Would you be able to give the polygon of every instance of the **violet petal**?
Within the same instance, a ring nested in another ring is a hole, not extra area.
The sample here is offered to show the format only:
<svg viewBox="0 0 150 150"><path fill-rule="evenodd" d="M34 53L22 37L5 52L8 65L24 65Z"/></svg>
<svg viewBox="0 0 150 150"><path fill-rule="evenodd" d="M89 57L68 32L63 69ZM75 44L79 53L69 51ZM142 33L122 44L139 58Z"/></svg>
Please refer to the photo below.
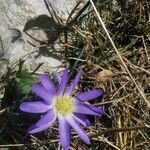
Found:
<svg viewBox="0 0 150 150"><path fill-rule="evenodd" d="M47 89L48 91L53 93L57 91L56 90L55 86L52 81L53 80L50 80L48 76L43 74L39 76L39 79L44 87L45 87L46 91Z"/></svg>
<svg viewBox="0 0 150 150"><path fill-rule="evenodd" d="M28 129L28 133L33 134L33 133L37 133L45 130L52 126L56 119L56 115L50 111L48 112L46 113L48 114L46 114L34 125Z"/></svg>
<svg viewBox="0 0 150 150"><path fill-rule="evenodd" d="M63 94L65 89L67 85L68 77L68 69L66 68L63 73L59 86L58 90L57 94L58 92L58 95L62 95Z"/></svg>
<svg viewBox="0 0 150 150"><path fill-rule="evenodd" d="M66 118L71 127L78 133L81 138L86 144L90 144L90 142L89 138L85 132L78 124L72 117L68 117L70 118Z"/></svg>
<svg viewBox="0 0 150 150"><path fill-rule="evenodd" d="M74 80L73 80L71 84L67 89L65 93L70 94L68 95L72 95L72 94L78 83L82 72L82 69L80 69L76 75Z"/></svg>
<svg viewBox="0 0 150 150"><path fill-rule="evenodd" d="M78 100L83 102L86 101L92 100L102 95L104 93L100 90L98 89L96 90L92 90L81 93L76 96L76 97Z"/></svg>
<svg viewBox="0 0 150 150"><path fill-rule="evenodd" d="M70 127L68 123L65 119L66 118L60 117L58 117L59 123L59 136L60 142L64 150L65 148L66 150L69 149L71 134Z"/></svg>
<svg viewBox="0 0 150 150"><path fill-rule="evenodd" d="M40 101L35 101L37 102L24 102L20 105L20 109L25 112L34 113L43 113L49 110L49 105L47 105L47 104Z"/></svg>
<svg viewBox="0 0 150 150"><path fill-rule="evenodd" d="M78 113L83 114L89 115L100 116L104 114L104 110L100 108L85 104L78 103L76 106L76 108L74 112Z"/></svg>
<svg viewBox="0 0 150 150"><path fill-rule="evenodd" d="M86 127L88 127L90 125L90 121L88 119L86 115L82 114L74 113L75 118L74 119L81 124Z"/></svg>
<svg viewBox="0 0 150 150"><path fill-rule="evenodd" d="M43 125L50 123L48 122L52 122L56 120L56 113L54 113L53 109L50 109L46 114L42 116L40 120L36 123L36 127L45 126Z"/></svg>
<svg viewBox="0 0 150 150"><path fill-rule="evenodd" d="M54 79L57 80L57 81L60 85L61 78L62 76L62 72L55 72L54 75Z"/></svg>
<svg viewBox="0 0 150 150"><path fill-rule="evenodd" d="M46 90L44 87L37 84L36 84L32 86L32 91L35 93L49 104L52 102L53 98L53 97L55 94L56 93L52 93Z"/></svg>
<svg viewBox="0 0 150 150"><path fill-rule="evenodd" d="M83 121L83 120L79 118L74 115L73 117L75 121L79 123L85 127L87 127L87 125L86 121Z"/></svg>

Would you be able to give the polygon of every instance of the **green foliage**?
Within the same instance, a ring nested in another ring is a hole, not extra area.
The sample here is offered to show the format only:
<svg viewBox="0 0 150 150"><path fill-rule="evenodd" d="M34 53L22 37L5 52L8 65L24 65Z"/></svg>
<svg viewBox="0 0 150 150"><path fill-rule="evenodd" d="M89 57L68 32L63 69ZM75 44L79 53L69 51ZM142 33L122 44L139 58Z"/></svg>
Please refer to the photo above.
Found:
<svg viewBox="0 0 150 150"><path fill-rule="evenodd" d="M21 99L25 99L30 97L30 94L32 85L36 83L37 81L37 79L30 73L29 73L25 70L20 69L17 73L16 76L17 85L19 92L20 97L21 95Z"/></svg>

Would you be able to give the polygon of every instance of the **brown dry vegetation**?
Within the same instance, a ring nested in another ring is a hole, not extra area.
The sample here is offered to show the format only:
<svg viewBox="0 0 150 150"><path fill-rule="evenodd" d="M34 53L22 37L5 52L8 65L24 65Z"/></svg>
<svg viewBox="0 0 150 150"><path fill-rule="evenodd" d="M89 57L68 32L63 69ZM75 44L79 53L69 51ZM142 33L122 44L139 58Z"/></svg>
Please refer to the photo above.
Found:
<svg viewBox="0 0 150 150"><path fill-rule="evenodd" d="M88 147L82 144L75 138L73 145L74 149L78 148L74 145L78 145L79 149L101 149L134 150L148 150L150 143L150 122L149 117L150 89L150 62L149 58L150 52L150 35L149 31L150 21L150 2L145 0L141 1L137 0L127 1L120 1L118 0L116 4L113 4L112 1L103 1L95 3L98 11L113 41L117 48L117 50L121 57L124 63L123 65L118 55L115 51L105 31L102 27L97 15L93 10L77 25L72 27L75 29L73 35L69 36L70 44L73 47L80 47L81 49L80 55L76 56L76 52L80 51L74 48L70 49L69 48L71 56L75 54L76 62L75 60L76 66L82 66L84 70L83 80L81 86L82 90L86 90L93 87L102 88L105 92L101 102L99 98L94 104L106 109L106 116L104 116L100 119L95 119L92 124L92 125L87 131L92 140L92 144ZM125 64L132 76L134 81L138 84L139 88L138 90L127 71L124 64ZM141 94L141 93L146 97L146 102ZM82 59L80 61L76 58Z"/></svg>

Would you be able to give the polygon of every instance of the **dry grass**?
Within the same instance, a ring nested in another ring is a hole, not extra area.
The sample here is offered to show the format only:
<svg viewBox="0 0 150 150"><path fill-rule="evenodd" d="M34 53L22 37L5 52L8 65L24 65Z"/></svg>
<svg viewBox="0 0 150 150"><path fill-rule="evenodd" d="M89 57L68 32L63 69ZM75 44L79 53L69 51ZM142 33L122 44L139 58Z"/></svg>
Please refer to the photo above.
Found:
<svg viewBox="0 0 150 150"><path fill-rule="evenodd" d="M144 27L149 25L148 19L149 15L148 8L150 5L148 1L143 1L139 3L136 1L131 2L127 1L123 4L119 5L114 5L110 2L104 1L106 2L100 4L96 3L98 12L93 12L89 13L85 20L81 23L73 27L75 34L74 36L78 38L75 43L82 45L79 57L76 57L75 65L84 67L84 74L81 88L85 90L93 87L102 88L105 92L102 102L99 102L100 99L95 102L96 106L104 107L106 110L106 116L102 117L102 119L95 119L88 131L88 132L92 139L92 143L90 147L86 147L85 145L79 146L79 143L75 141L73 143L82 149L112 149L125 150L129 149L131 150L135 149L136 150L149 149L150 141L150 131L149 133L150 123L149 117L150 91L150 69L149 58L150 52L149 37L149 33L145 31ZM75 55L78 49L71 49L70 53ZM115 14L119 12L119 8L121 9L120 16ZM70 37L71 43L72 46L72 37ZM132 10L128 11L132 5ZM120 22L116 21L120 19ZM75 45L74 47L79 47ZM102 16L102 18L98 17Z"/></svg>

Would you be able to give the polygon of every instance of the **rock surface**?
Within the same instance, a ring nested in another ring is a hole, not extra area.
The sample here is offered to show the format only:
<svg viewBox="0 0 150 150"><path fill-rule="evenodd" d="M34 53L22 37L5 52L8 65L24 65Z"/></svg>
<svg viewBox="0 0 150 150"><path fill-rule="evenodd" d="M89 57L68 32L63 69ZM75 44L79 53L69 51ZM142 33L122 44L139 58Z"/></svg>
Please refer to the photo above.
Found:
<svg viewBox="0 0 150 150"><path fill-rule="evenodd" d="M69 14L79 2L79 5L77 11L82 7L87 0L81 0L83 1L75 0L17 0L1 0L0 3L0 68L1 66L0 72L1 76L5 71L6 65L11 65L21 59L25 59L25 66L29 71L33 71L40 64L42 64L38 71L43 72L47 71L49 72L53 71L57 69L62 66L61 60L59 55L57 55L56 51L62 51L62 48L58 44L58 40L57 40L60 35L62 31L61 25L60 25L50 16L50 11L51 12L53 12L51 8L56 12L58 16L62 21L66 22ZM46 3L49 4L51 3L51 7L49 13ZM75 15L76 11L72 14Z"/></svg>
<svg viewBox="0 0 150 150"><path fill-rule="evenodd" d="M45 55L40 51L47 47L47 42L48 40L50 45L51 44L56 41L59 35L58 26L50 17L50 15L45 5L44 1L34 0L1 0L0 3L0 58L1 64L0 62L1 67L0 72L2 74L5 72L6 64L10 65L21 59L25 59L25 67L30 71L34 70L39 64L43 63L42 67L40 67L39 72L50 71L56 70L52 68L55 68L61 66L61 61L57 60L59 59L54 58L49 54L50 55ZM49 51L49 49L46 50ZM54 37L55 34L55 39Z"/></svg>
<svg viewBox="0 0 150 150"><path fill-rule="evenodd" d="M71 18L74 17L75 14L79 12L78 11L86 4L87 1L88 3L88 0L47 0L51 5L53 9L57 15L61 20L64 24L65 24L68 19L68 17L70 16L70 12L71 14L74 9L75 10L72 15L71 16ZM75 9L74 8L77 6L77 8Z"/></svg>

